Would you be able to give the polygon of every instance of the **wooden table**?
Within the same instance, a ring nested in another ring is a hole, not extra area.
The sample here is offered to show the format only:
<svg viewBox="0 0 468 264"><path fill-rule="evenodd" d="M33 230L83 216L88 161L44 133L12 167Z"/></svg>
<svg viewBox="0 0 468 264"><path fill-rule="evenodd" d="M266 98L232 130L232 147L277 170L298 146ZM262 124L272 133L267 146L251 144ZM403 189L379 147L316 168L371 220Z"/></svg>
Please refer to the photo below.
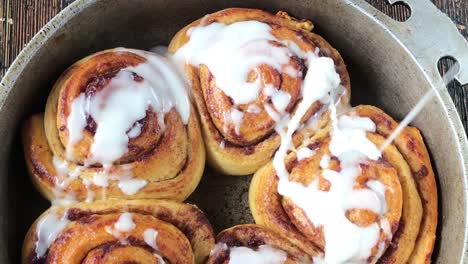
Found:
<svg viewBox="0 0 468 264"><path fill-rule="evenodd" d="M75 0L0 0L0 78L2 77L17 55L21 50L42 26L61 10ZM439 8L452 18L461 33L468 39L468 0L431 0ZM453 82L448 88L449 92L453 99L461 117L466 131L468 131L468 85L462 87L457 83ZM383 0L366 0L374 6L393 18L401 20L409 15L409 9L403 5L388 6ZM444 60L439 66L442 71L446 70L452 62L448 60Z"/></svg>

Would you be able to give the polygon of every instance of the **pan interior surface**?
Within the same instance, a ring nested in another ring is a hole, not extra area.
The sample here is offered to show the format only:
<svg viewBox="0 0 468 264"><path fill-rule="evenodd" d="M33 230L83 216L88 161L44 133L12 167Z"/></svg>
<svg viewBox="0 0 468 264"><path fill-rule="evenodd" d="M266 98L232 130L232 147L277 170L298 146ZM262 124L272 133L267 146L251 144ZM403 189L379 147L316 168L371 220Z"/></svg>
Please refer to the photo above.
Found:
<svg viewBox="0 0 468 264"><path fill-rule="evenodd" d="M53 20L26 49L4 79L10 90L0 95L4 105L0 110L0 134L4 142L0 150L1 198L4 203L0 210L1 221L0 263L15 263L19 260L23 237L35 218L49 206L48 202L39 195L26 173L20 138L20 130L23 121L30 115L44 110L46 98L54 82L67 67L79 59L96 51L119 46L146 49L159 45L167 45L174 34L185 25L205 14L229 7L249 7L263 9L274 13L282 9L296 17L312 20L316 27L316 31L328 40L343 55L351 76L352 92L352 105L363 104L372 104L381 108L398 120L402 118L425 92L434 88L406 49L376 22L352 5L343 0L254 1L250 0L236 1L180 1L146 0L131 1L121 0L78 0ZM462 155L456 134L451 126L450 117L441 99L434 98L412 124L420 129L431 154L439 189L439 225L438 238L432 259L437 263L461 263L464 253L466 214L464 168ZM201 184L189 200L206 212L216 231L236 224L252 222L247 200L250 177L221 177L207 169Z"/></svg>

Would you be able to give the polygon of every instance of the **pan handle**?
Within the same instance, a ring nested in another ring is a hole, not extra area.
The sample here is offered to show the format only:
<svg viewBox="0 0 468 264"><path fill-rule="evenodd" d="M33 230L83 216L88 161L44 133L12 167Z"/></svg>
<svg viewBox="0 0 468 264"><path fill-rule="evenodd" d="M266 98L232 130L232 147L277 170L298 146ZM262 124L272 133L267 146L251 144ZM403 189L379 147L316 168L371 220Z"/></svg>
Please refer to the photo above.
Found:
<svg viewBox="0 0 468 264"><path fill-rule="evenodd" d="M384 14L363 0L354 0L352 2L390 30L406 47L433 80L440 80L439 72L437 68L437 64L440 59L447 56L452 57L458 61L460 66L460 70L455 77L462 85L468 84L468 43L459 32L449 17L443 13L434 5L428 0L386 0L391 4L399 2L403 2L409 6L411 10L411 15L405 22L400 22L393 19Z"/></svg>

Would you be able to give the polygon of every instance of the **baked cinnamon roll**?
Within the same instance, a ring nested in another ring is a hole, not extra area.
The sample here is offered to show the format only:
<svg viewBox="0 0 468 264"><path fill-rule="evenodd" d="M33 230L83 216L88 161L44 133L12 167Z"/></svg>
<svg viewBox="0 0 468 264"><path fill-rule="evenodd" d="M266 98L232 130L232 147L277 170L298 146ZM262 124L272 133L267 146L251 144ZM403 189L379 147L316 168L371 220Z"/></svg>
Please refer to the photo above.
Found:
<svg viewBox="0 0 468 264"><path fill-rule="evenodd" d="M203 173L205 162L205 152L197 115L186 90L186 84L170 61L153 53L130 49L118 48L100 52L84 58L67 69L57 81L52 90L47 102L45 113L36 115L27 120L23 129L23 137L25 157L32 179L43 195L50 200L91 201L95 199L116 198L136 199L141 198L162 198L182 201L195 189Z"/></svg>
<svg viewBox="0 0 468 264"><path fill-rule="evenodd" d="M334 91L335 101L340 101L339 105L347 105L350 95L350 86L349 77L344 63L340 55L331 45L318 35L311 32L313 25L310 21L294 19L283 12L273 15L264 11L254 9L230 8L206 16L190 24L176 34L169 45L169 49L178 65L185 70L199 111L209 164L224 174L237 175L251 174L271 159L274 152L280 144L280 136L275 129L276 119L285 118L296 112L301 101L310 94L308 90L314 90L319 93L323 92L314 82L315 75L322 71L322 67L315 67L312 63L320 58L333 66L339 75L337 87ZM312 116L321 114L328 101L323 100L315 102L307 107L300 123L304 126ZM301 135L295 135L294 139L300 141Z"/></svg>
<svg viewBox="0 0 468 264"><path fill-rule="evenodd" d="M291 151L282 159L275 159L256 172L252 181L249 193L250 207L256 223L272 229L290 238L292 242L309 254L313 254L319 249L320 253L313 256L316 261L330 263L429 263L434 244L437 221L437 192L434 175L426 148L419 132L416 128L408 127L389 145L382 150L387 138L399 124L379 109L371 106L358 106L346 113L333 118L321 127L312 138L300 147Z"/></svg>
<svg viewBox="0 0 468 264"><path fill-rule="evenodd" d="M83 263L204 263L214 245L215 241L210 224L203 213L195 206L172 201L156 200L115 200L111 201L100 201L92 203L82 203L71 206L59 207L53 207L41 215L31 227L25 239L22 262L26 264L33 263L62 263L66 264Z"/></svg>
<svg viewBox="0 0 468 264"><path fill-rule="evenodd" d="M293 244L287 239L273 231L261 226L250 224L240 225L222 231L217 237L217 244L211 251L207 264L222 263L280 263L284 264L303 263L312 263L312 257Z"/></svg>

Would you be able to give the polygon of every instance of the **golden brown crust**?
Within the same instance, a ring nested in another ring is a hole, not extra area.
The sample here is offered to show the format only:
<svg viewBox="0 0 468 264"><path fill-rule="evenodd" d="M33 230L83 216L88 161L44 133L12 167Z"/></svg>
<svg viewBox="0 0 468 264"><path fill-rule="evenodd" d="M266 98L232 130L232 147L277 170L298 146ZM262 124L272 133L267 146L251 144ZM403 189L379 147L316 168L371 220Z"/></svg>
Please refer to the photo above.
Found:
<svg viewBox="0 0 468 264"><path fill-rule="evenodd" d="M191 113L187 124L183 123L175 108L165 115L166 129L160 129L157 119L157 114L149 110L145 118L141 122L143 126L139 136L129 140L128 152L116 162L108 173L116 175L126 175L130 172L135 179L146 180L147 184L138 192L133 195L128 195L122 192L118 186L118 181L111 181L104 194L102 187L92 184L88 187L83 183L83 179L89 180L104 169L98 164L82 169L77 179L71 180L63 193L73 193L78 202L85 200L89 191L94 192L94 199L102 199L104 195L110 198L125 198L130 199L153 198L173 199L182 201L196 188L204 170L205 151L195 107L191 106ZM65 72L56 83L49 97L44 115L36 115L27 120L23 129L23 142L26 161L33 180L44 195L50 200L61 198L53 191L59 176L53 164L54 157L61 161L65 160L65 147L68 141L67 119L73 99L83 92L90 96L105 85L119 69L140 63L146 59L132 53L112 50L107 50L90 56L76 63ZM88 119L87 127L83 130L83 139L74 146L75 162L69 162L68 167L70 171L83 164L85 158L89 154L94 135L93 126L94 121Z"/></svg>
<svg viewBox="0 0 468 264"><path fill-rule="evenodd" d="M422 137L418 129L414 127L406 127L394 141L393 144L398 150L406 161L410 169L420 197L423 211L421 221L418 230L418 235L408 263L430 263L436 236L436 232L438 215L438 198L434 172L431 165L430 158ZM354 109L359 116L369 117L377 126L377 132L387 138L398 125L393 119L381 110L375 107L369 106L359 106ZM408 221L414 219L415 215L408 215ZM409 226L405 219L404 225ZM403 245L394 250L398 251ZM395 263L393 262L383 262L386 263Z"/></svg>
<svg viewBox="0 0 468 264"><path fill-rule="evenodd" d="M235 131L234 126L224 120L224 114L232 109L233 104L227 96L218 88L208 68L204 65L198 68L186 64L186 69L193 94L200 116L207 153L207 158L210 165L224 174L237 175L246 175L254 172L269 161L280 142L279 136L274 130L274 122L264 109L264 105L268 103L268 98L262 93L256 101L248 104L238 106L238 110L244 113L244 118L239 128L239 134ZM301 49L314 52L316 47L320 48L320 56L331 57L334 61L341 78L341 83L347 90L341 101L345 104L349 101L350 91L350 82L346 67L340 55L331 45L318 35L310 32L314 25L309 21L298 21L281 12L275 15L256 9L230 8L206 16L188 25L176 34L169 45L169 51L174 53L189 40L187 32L190 28L201 24L206 25L215 22L229 24L241 21L254 20L269 24L272 29L271 33L279 39L295 42ZM260 66L259 70L261 77L279 85L281 91L287 91L291 96L290 102L286 109L287 112L294 112L295 108L300 100L299 91L302 83L301 77L292 78L286 74L278 72L268 67ZM304 62L297 57L291 57L289 65L296 69L304 69ZM318 111L322 105L318 102L313 104L303 119L303 121ZM252 114L245 111L251 104L260 108L260 113ZM300 141L302 136L296 135L295 140ZM248 76L254 80L258 76Z"/></svg>
<svg viewBox="0 0 468 264"><path fill-rule="evenodd" d="M435 228L437 224L437 193L434 177L428 155L421 137L415 128L405 128L395 142L384 150L381 160L361 166L362 174L356 180L377 177L385 185L397 190L401 187L401 194L385 192L390 214L385 217L389 220L393 235L392 243L387 243L388 248L378 263L424 263L431 256L435 235ZM314 247L324 249L324 242L322 230L314 227L304 214L304 212L288 199L278 194L277 189L278 180L273 165L269 163L258 171L253 177L249 192L250 207L256 223L267 227L289 236L294 243L301 246L307 252L313 253ZM368 133L368 138L378 146L382 145L386 138L398 123L379 109L371 106L359 106L350 110L350 115L368 117L375 122L378 130L374 133ZM286 163L291 173L290 179L307 184L312 180L311 175L320 175L320 173L303 173L317 170L319 158L310 158L297 163L294 152L288 156ZM316 134L312 139L313 148L317 148L318 157L324 154L323 146L327 144L330 127L325 127ZM353 210L347 217L359 226L373 220L373 215L366 212L357 212ZM327 190L327 183L324 179L318 187ZM332 159L331 168L340 165ZM422 169L426 175L421 179ZM401 210L401 219L398 211L398 206ZM376 247L371 253L376 254ZM399 206L396 202L403 202Z"/></svg>
<svg viewBox="0 0 468 264"><path fill-rule="evenodd" d="M312 257L293 244L287 239L281 235L273 231L261 226L252 224L245 224L232 227L221 232L216 239L218 248L214 249L207 260L207 264L214 264L229 263L229 249L233 247L247 247L256 250L263 245L267 245L273 248L281 250L287 253L287 258L284 263L286 264L301 263L312 263Z"/></svg>
<svg viewBox="0 0 468 264"><path fill-rule="evenodd" d="M152 264L156 262L154 253L158 254L170 263L204 263L214 245L215 241L211 226L203 213L196 206L171 201L157 200L135 200L129 201L115 200L77 204L72 206L55 208L46 211L31 227L24 241L22 263L79 263L84 260L90 263L102 263L100 262L91 262L96 259L100 261L113 258L122 261L126 259L132 261L150 259ZM35 251L37 224L47 213L56 213L59 217L65 213L70 223L60 232L49 248L45 256L38 258ZM135 228L123 234L124 239L116 237L106 230L106 226L111 228L121 215L126 212L131 214ZM158 232L156 242L158 250L154 249L146 243L143 233L150 228Z"/></svg>

